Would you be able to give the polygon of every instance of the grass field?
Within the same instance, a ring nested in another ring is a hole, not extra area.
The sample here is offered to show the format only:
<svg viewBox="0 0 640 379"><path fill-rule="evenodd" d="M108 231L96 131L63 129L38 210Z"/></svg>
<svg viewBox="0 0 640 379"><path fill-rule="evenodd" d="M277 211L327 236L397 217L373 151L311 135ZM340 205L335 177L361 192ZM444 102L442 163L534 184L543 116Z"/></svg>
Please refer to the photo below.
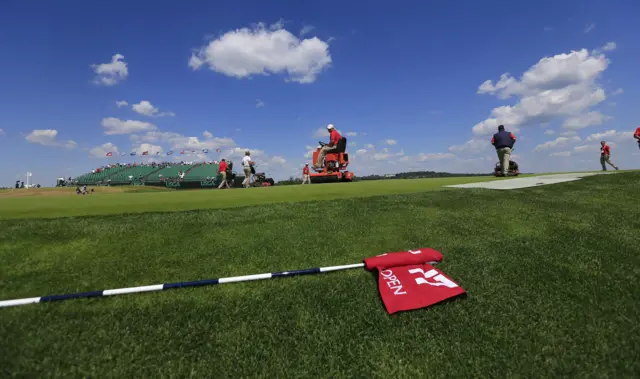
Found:
<svg viewBox="0 0 640 379"><path fill-rule="evenodd" d="M0 300L352 263L384 252L431 246L446 256L439 268L466 289L469 297L426 309L388 316L379 298L375 277L363 270L143 294L129 295L0 309L0 376L29 377L400 377L638 377L640 373L640 282L640 233L639 172L589 177L578 181L513 191L441 189L442 184L470 182L479 178L387 181L227 191L99 194L81 197L0 198Z"/></svg>

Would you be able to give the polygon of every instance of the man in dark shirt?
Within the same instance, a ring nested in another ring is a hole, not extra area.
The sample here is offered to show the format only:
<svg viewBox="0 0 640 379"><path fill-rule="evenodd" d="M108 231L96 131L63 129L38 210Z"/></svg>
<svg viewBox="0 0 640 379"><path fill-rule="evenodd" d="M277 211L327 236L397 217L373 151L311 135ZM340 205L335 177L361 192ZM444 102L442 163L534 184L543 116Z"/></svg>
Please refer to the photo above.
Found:
<svg viewBox="0 0 640 379"><path fill-rule="evenodd" d="M494 134L491 141L495 148L501 165L501 175L504 176L506 175L509 169L509 165L512 149L515 142L516 138L514 134L505 130L504 125L499 125L498 129L498 133Z"/></svg>

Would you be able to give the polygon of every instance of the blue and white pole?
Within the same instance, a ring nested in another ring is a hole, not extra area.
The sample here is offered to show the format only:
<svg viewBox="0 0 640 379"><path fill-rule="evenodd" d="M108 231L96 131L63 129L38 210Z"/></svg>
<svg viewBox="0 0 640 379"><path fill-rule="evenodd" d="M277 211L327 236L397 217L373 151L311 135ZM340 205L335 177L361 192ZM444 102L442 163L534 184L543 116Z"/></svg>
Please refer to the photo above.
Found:
<svg viewBox="0 0 640 379"><path fill-rule="evenodd" d="M344 270L364 267L364 263L346 265L334 266L279 272L222 278L185 282L181 282L162 284L97 291L78 293L27 298L0 301L0 307L7 307L72 299L98 297L120 295L134 293L151 292L177 288L194 287L239 282L261 280L274 278L313 274Z"/></svg>

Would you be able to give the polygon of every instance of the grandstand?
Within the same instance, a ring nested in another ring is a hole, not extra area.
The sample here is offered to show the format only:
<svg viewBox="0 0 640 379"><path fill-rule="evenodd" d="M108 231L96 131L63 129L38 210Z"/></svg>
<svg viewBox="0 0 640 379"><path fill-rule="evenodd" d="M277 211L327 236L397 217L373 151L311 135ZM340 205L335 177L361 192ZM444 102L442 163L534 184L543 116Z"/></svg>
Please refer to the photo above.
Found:
<svg viewBox="0 0 640 379"><path fill-rule="evenodd" d="M156 166L133 166L119 172L112 176L108 178L111 184L125 184L136 183L143 179L148 175L152 173L161 169L160 167Z"/></svg>
<svg viewBox="0 0 640 379"><path fill-rule="evenodd" d="M114 167L109 167L101 169L97 172L88 173L80 176L75 179L79 185L91 185L106 181L106 179L127 169L127 166L118 166Z"/></svg>
<svg viewBox="0 0 640 379"><path fill-rule="evenodd" d="M199 166L200 164L193 165L181 164L177 164L164 167L159 170L152 173L145 178L145 183L159 183L163 180L161 179L177 178L180 172L187 172L193 167Z"/></svg>
<svg viewBox="0 0 640 379"><path fill-rule="evenodd" d="M218 172L219 164L204 164L202 165L197 165L191 168L186 174L184 180L190 180L199 181L206 180L209 178L215 178L218 176Z"/></svg>
<svg viewBox="0 0 640 379"><path fill-rule="evenodd" d="M187 164L181 163L174 164L168 163L131 166L118 165L114 167L107 167L95 170L96 172L89 173L79 176L75 179L78 185L153 185L168 186L176 188L207 187L213 186L214 182L218 183L220 179L218 173L219 165L208 163ZM185 173L183 178L179 179L179 172ZM200 182L207 182L204 185ZM181 183L176 185L176 181Z"/></svg>

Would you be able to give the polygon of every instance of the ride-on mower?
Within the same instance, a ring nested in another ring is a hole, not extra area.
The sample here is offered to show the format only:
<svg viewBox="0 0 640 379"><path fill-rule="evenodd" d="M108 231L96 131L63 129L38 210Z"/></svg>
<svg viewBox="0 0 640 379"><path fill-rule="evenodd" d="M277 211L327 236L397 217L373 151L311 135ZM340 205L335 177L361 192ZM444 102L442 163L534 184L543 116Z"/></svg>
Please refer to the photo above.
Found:
<svg viewBox="0 0 640 379"><path fill-rule="evenodd" d="M349 182L353 181L354 173L346 170L349 163L349 157L347 152L346 154L347 139L342 136L337 145L337 149L326 154L324 160L320 169L315 169L316 173L310 173L311 183ZM316 163L321 148L327 144L320 141L318 148L314 152L312 165Z"/></svg>
<svg viewBox="0 0 640 379"><path fill-rule="evenodd" d="M509 168L507 172L507 176L517 176L519 173L519 168L518 164L514 161L510 160L509 163ZM495 166L494 171L494 176L502 176L501 165L499 161Z"/></svg>

